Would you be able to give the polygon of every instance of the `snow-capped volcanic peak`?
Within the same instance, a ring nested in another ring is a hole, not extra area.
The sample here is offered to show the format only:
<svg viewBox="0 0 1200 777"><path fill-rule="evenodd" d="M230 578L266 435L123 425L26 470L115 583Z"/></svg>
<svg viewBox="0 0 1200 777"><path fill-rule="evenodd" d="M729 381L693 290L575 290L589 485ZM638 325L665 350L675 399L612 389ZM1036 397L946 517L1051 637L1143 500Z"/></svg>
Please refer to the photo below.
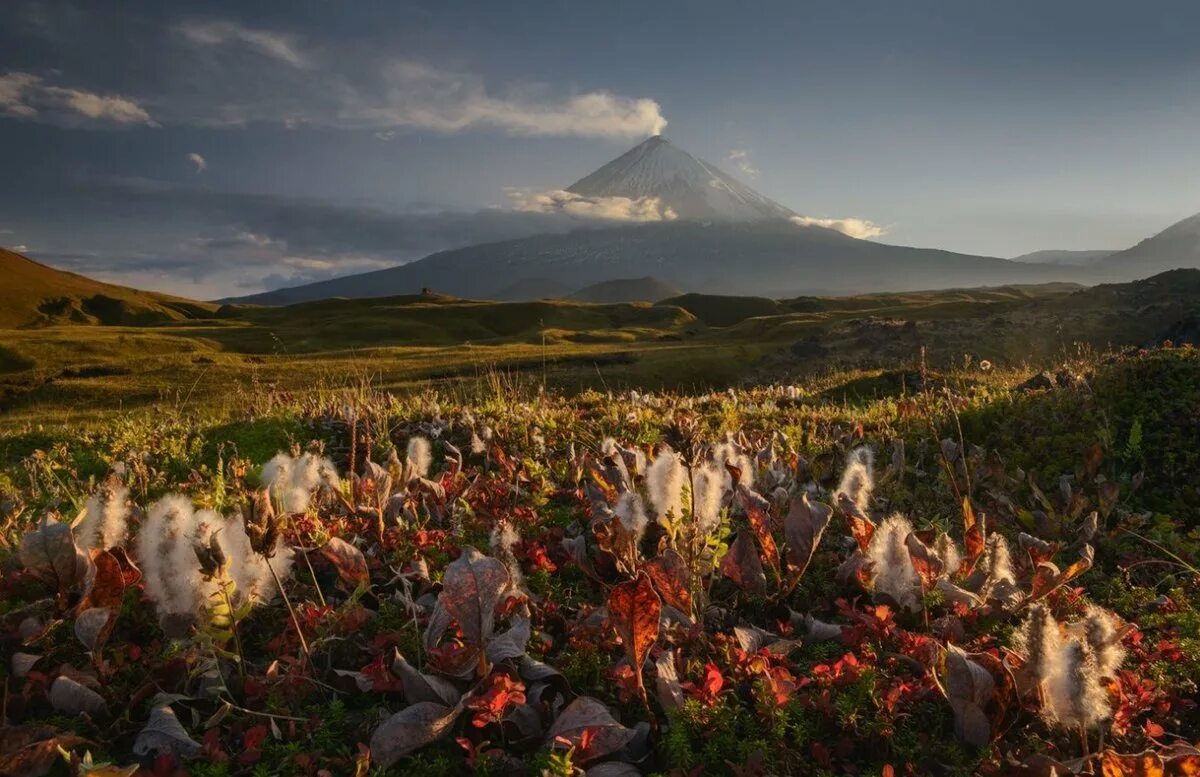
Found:
<svg viewBox="0 0 1200 777"><path fill-rule="evenodd" d="M748 221L770 219L788 219L798 214L758 193L705 161L697 159L659 135L650 138L569 187L568 191L588 197L658 198L663 208L669 209L680 219Z"/></svg>

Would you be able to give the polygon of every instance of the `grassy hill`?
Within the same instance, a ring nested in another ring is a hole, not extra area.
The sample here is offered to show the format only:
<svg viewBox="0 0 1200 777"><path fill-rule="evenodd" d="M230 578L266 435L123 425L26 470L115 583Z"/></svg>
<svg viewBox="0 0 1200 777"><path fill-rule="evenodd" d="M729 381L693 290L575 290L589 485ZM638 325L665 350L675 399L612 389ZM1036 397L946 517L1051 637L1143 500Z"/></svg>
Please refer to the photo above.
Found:
<svg viewBox="0 0 1200 777"><path fill-rule="evenodd" d="M694 388L732 385L749 380L801 379L843 369L871 369L915 361L923 348L931 364L960 364L964 357L990 360L1006 370L1040 369L1080 347L1096 349L1200 339L1200 271L1180 271L1133 283L1083 289L1067 284L785 299L689 294L649 303L596 304L574 301L492 302L432 294L363 299L331 299L282 307L231 304L218 307L99 283L7 254L4 269L20 282L4 285L0 329L0 430L53 418L72 421L122 408L169 403L204 406L256 403L263 392L315 393L364 382L395 392L433 384L464 384L498 372L535 379L566 389L636 387Z"/></svg>
<svg viewBox="0 0 1200 777"><path fill-rule="evenodd" d="M680 290L656 278L648 276L639 278L608 280L588 286L571 294L570 299L587 302L601 303L634 302L638 301L655 302L679 295Z"/></svg>
<svg viewBox="0 0 1200 777"><path fill-rule="evenodd" d="M0 249L0 277L5 280L0 286L0 328L38 327L59 324L122 325L138 326L179 321L212 315L218 306L209 303L197 302L159 293L142 291L96 281L76 274L54 269L11 251Z"/></svg>

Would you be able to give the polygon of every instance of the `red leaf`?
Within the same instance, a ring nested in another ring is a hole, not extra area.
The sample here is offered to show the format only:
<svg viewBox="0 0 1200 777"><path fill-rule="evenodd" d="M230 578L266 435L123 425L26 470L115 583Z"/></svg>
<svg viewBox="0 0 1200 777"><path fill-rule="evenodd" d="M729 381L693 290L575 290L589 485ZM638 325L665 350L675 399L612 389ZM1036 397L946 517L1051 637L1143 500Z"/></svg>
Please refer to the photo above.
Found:
<svg viewBox="0 0 1200 777"><path fill-rule="evenodd" d="M964 497L962 503L962 509L964 520L964 540L966 555L963 567L963 571L970 571L984 551L986 544L986 532L984 516L981 514L977 516L972 507L969 497Z"/></svg>
<svg viewBox="0 0 1200 777"><path fill-rule="evenodd" d="M746 541L744 532L739 532L721 561L719 569L745 592L761 595L767 590L767 580L760 559L751 541Z"/></svg>
<svg viewBox="0 0 1200 777"><path fill-rule="evenodd" d="M649 576L664 601L689 616L692 611L692 600L689 588L689 571L686 563L680 554L672 548L668 548L657 557L645 563L643 568Z"/></svg>
<svg viewBox="0 0 1200 777"><path fill-rule="evenodd" d="M861 551L865 553L876 528L874 523L863 513L853 501L843 494L838 494L838 508L846 519L851 533L857 542Z"/></svg>
<svg viewBox="0 0 1200 777"><path fill-rule="evenodd" d="M640 692L644 693L642 669L646 656L658 637L662 605L649 576L643 571L634 580L615 585L610 593L608 601L608 618L621 638L637 679L637 686Z"/></svg>
<svg viewBox="0 0 1200 777"><path fill-rule="evenodd" d="M363 553L355 546L337 537L332 537L319 551L336 569L341 581L352 591L362 585L370 585L369 569Z"/></svg>

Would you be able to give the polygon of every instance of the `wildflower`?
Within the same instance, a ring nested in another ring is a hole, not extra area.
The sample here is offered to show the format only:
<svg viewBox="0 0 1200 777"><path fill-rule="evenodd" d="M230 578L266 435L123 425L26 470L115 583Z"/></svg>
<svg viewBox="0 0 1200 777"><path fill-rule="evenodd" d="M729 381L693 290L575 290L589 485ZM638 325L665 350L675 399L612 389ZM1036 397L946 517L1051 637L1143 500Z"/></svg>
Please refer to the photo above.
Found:
<svg viewBox="0 0 1200 777"><path fill-rule="evenodd" d="M979 362L979 368L983 371L990 371L994 365L988 360L984 359Z"/></svg>
<svg viewBox="0 0 1200 777"><path fill-rule="evenodd" d="M1040 683L1044 683L1062 671L1058 664L1062 657L1061 629L1048 607L1041 604L1034 604L1030 609L1028 616L1017 635L1018 644L1026 656L1026 666L1033 677Z"/></svg>

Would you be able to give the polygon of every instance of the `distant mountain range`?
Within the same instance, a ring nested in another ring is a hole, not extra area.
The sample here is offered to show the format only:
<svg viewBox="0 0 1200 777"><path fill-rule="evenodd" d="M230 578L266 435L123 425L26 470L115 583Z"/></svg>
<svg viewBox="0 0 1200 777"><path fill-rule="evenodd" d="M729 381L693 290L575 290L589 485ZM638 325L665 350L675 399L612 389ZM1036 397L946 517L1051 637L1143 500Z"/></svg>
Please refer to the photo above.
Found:
<svg viewBox="0 0 1200 777"><path fill-rule="evenodd" d="M816 224L657 135L645 141L560 192L567 204L583 204L597 213L637 212L639 223L587 220L571 231L542 233L440 251L410 264L222 301L279 306L334 297L360 298L416 294L426 290L461 297L504 300L567 298L593 286L597 295L629 296L628 280L651 277L665 289L687 293L764 296L831 295L1056 282L1096 283L1129 281L1171 269L1200 267L1200 215L1186 219L1124 251L1042 251L1006 259L862 240ZM643 287L636 293L648 299L662 291Z"/></svg>

